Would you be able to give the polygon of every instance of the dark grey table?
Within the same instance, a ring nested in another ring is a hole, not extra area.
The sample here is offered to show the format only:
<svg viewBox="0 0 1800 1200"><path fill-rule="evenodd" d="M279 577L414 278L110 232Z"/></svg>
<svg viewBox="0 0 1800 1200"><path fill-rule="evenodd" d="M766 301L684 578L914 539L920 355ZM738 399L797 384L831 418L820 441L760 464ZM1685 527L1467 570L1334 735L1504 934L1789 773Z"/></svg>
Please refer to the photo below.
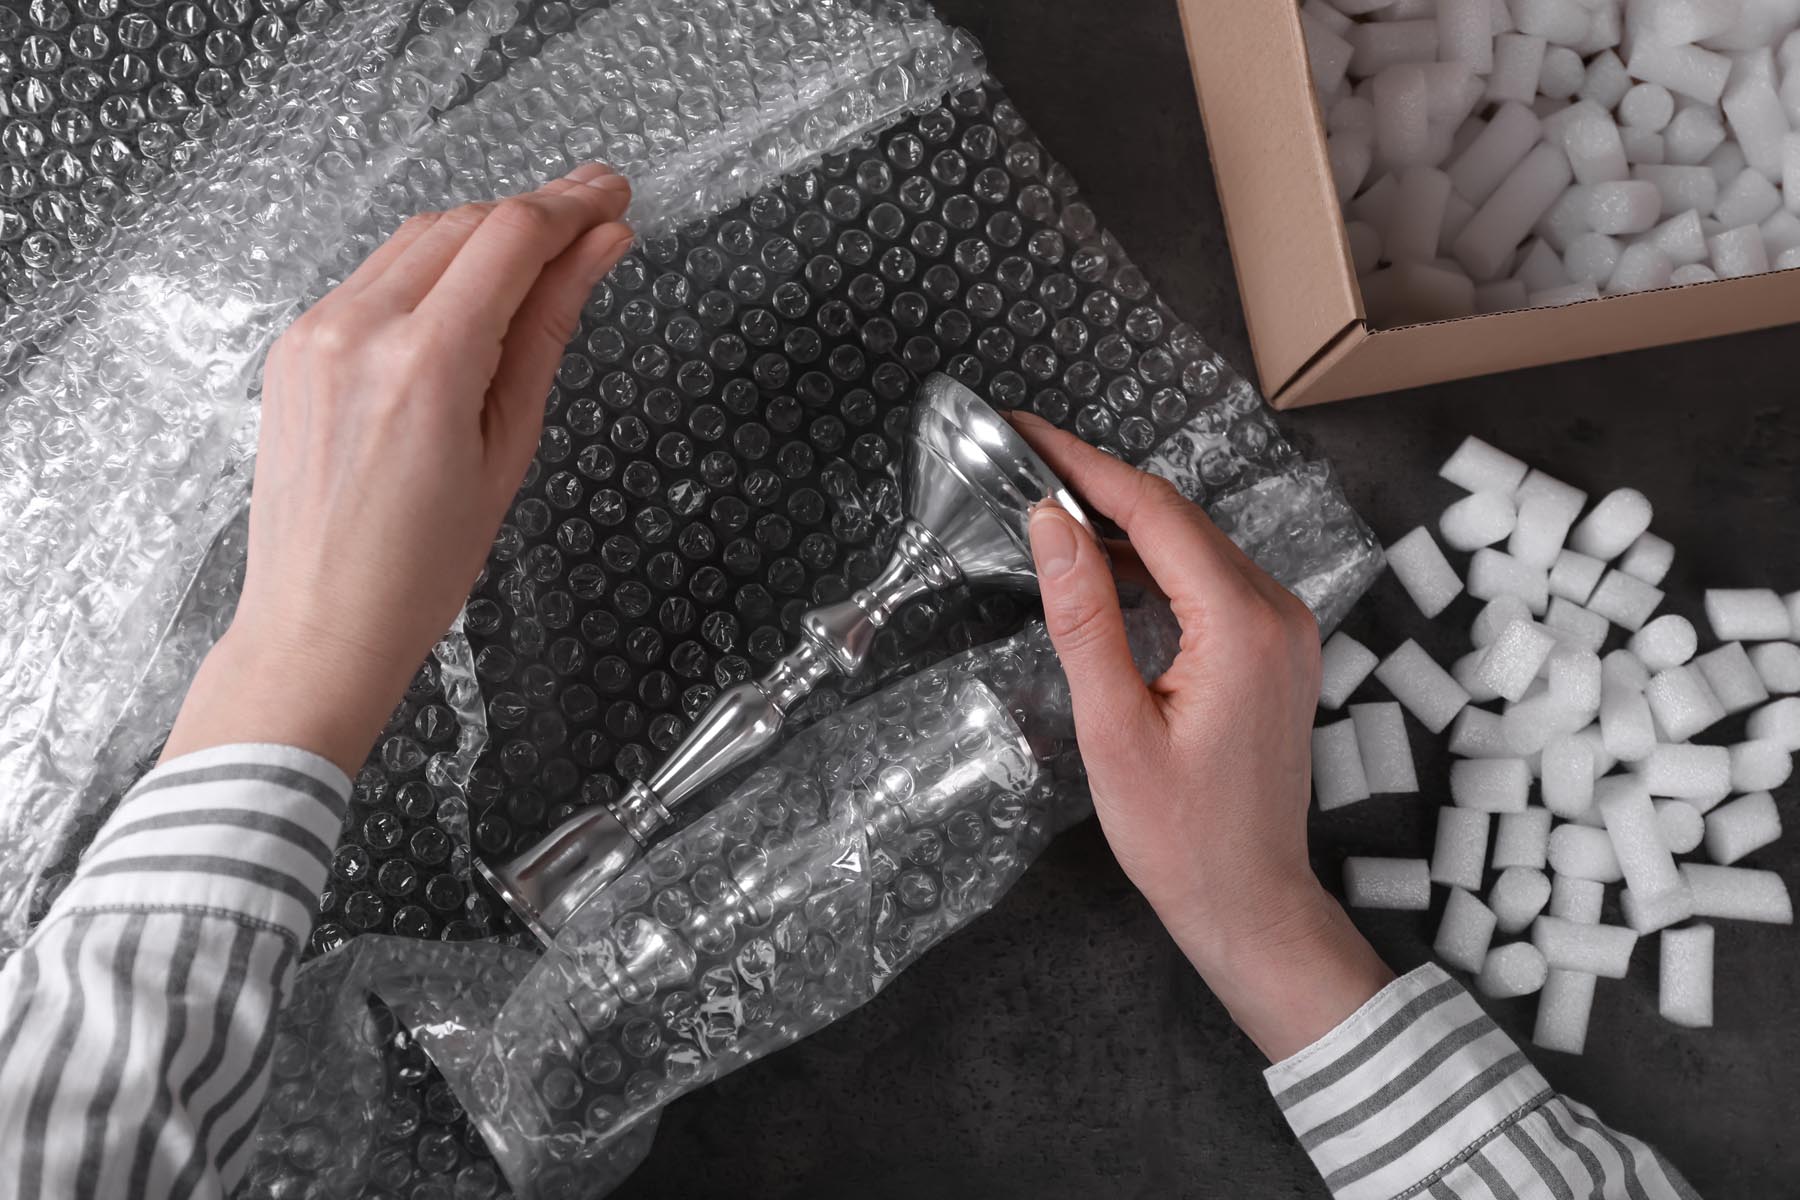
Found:
<svg viewBox="0 0 1800 1200"><path fill-rule="evenodd" d="M1326 1194L1262 1088L1260 1059L1197 980L1115 865L1092 821L1064 835L995 911L921 961L858 1015L669 1108L653 1154L620 1197L1264 1197ZM1435 515L1456 493L1432 474L1464 434L1475 433L1591 491L1631 483L1652 497L1659 531L1678 546L1669 607L1697 619L1703 586L1800 587L1800 401L1793 393L1800 332L1779 330L1331 405L1284 418L1293 434L1336 461L1354 502L1387 541ZM1246 372L1251 364L1174 0L1046 4L1039 0L944 0L943 11L983 40L994 72L1168 301ZM1791 1105L1800 1065L1800 931L1720 923L1716 1030L1681 1031L1656 1016L1654 944L1640 946L1629 980L1600 987L1586 1056L1534 1055L1553 1083L1664 1150L1709 1200L1772 1200L1800 1195L1800 1124ZM1425 796L1375 800L1314 821L1316 866L1333 886L1346 853L1425 854L1448 766L1440 748L1412 725ZM1410 635L1447 657L1474 609L1466 597L1431 631L1387 578L1346 626L1382 653ZM1359 915L1360 923L1399 970L1425 960L1437 913ZM1754 857L1800 890L1800 837ZM1491 1006L1508 1031L1528 1040L1533 1002ZM1793 785L1779 794L1790 827L1800 826Z"/></svg>

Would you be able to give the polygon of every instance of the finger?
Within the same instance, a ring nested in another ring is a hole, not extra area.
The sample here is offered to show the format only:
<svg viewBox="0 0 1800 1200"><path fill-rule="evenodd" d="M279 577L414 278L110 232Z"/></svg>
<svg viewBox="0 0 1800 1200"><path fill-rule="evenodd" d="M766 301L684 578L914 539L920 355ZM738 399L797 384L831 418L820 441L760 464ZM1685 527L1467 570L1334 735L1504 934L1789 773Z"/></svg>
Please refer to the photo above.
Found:
<svg viewBox="0 0 1800 1200"><path fill-rule="evenodd" d="M405 220L396 231L370 254L329 296L346 299L359 293L394 264L415 243L432 227L443 214L433 211L418 214Z"/></svg>
<svg viewBox="0 0 1800 1200"><path fill-rule="evenodd" d="M418 312L454 319L476 337L503 337L544 269L590 231L618 221L631 201L628 181L609 172L556 193L541 192L504 201L487 215L418 306Z"/></svg>
<svg viewBox="0 0 1800 1200"><path fill-rule="evenodd" d="M1112 520L1127 535L1159 587L1174 601L1191 600L1221 587L1241 596L1251 587L1238 565L1242 554L1197 507L1164 480L1139 470L1028 414L1014 414L1015 428L1058 474L1100 513Z"/></svg>
<svg viewBox="0 0 1800 1200"><path fill-rule="evenodd" d="M492 202L477 202L459 206L443 213L377 276L371 279L356 295L366 309L393 314L411 313L417 306L496 204Z"/></svg>
<svg viewBox="0 0 1800 1200"><path fill-rule="evenodd" d="M1121 587L1121 599L1126 599L1123 589L1129 587L1158 596L1162 595L1162 590L1143 563L1135 547L1127 540L1122 539L1102 538L1102 543L1106 550L1115 580Z"/></svg>
<svg viewBox="0 0 1800 1200"><path fill-rule="evenodd" d="M358 293L364 306L397 313L412 312L440 281L447 269L500 202L482 201L463 205L438 215L429 228L413 241ZM526 195L558 196L598 179L612 177L614 173L602 164L586 164Z"/></svg>
<svg viewBox="0 0 1800 1200"><path fill-rule="evenodd" d="M1156 720L1158 711L1131 655L1111 572L1097 542L1061 506L1046 502L1033 510L1028 528L1043 601L1046 627L1069 680L1077 734L1085 745L1100 746L1139 730L1146 721Z"/></svg>
<svg viewBox="0 0 1800 1200"><path fill-rule="evenodd" d="M519 307L509 327L483 410L490 455L510 494L537 445L543 417L544 403L556 370L575 331L581 311L597 284L629 250L633 237L630 228L616 221L589 231L538 275L536 282Z"/></svg>

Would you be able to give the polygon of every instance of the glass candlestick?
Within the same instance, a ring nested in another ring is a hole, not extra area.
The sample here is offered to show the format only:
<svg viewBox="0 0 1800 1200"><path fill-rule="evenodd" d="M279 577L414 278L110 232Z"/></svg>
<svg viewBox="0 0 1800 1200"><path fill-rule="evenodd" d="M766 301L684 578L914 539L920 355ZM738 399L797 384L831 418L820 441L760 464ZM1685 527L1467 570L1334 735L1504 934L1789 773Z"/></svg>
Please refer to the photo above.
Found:
<svg viewBox="0 0 1800 1200"><path fill-rule="evenodd" d="M548 943L573 913L635 861L672 816L670 809L767 749L777 738L789 712L833 672L849 677L861 670L877 633L908 600L961 583L1036 591L1028 531L1029 513L1039 503L1054 501L1087 527L1087 518L1066 487L1005 420L964 385L940 373L926 378L913 408L905 466L906 516L890 558L877 577L846 600L812 609L801 617L800 643L760 678L724 691L659 769L615 802L572 817L527 851L502 864L476 863L493 889L541 940Z"/></svg>

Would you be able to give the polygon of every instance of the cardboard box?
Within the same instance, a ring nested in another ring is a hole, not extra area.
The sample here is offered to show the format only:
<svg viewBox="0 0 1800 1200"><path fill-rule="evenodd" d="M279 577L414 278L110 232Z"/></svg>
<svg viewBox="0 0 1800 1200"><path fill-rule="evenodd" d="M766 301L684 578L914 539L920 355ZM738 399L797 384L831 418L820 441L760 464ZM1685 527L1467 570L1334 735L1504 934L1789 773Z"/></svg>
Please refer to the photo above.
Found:
<svg viewBox="0 0 1800 1200"><path fill-rule="evenodd" d="M1800 321L1800 269L1538 309L1383 329L1371 328L1360 296L1327 156L1323 122L1312 85L1297 4L1290 0L1178 0L1254 356L1264 392L1276 408L1289 408L1454 379Z"/></svg>

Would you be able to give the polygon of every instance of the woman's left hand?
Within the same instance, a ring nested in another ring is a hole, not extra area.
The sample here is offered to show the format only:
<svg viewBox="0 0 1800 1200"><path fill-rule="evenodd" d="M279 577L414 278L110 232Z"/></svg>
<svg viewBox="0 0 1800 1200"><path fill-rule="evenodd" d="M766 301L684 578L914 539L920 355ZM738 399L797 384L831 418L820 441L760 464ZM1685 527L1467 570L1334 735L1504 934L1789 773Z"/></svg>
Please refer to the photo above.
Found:
<svg viewBox="0 0 1800 1200"><path fill-rule="evenodd" d="M267 359L245 583L236 618L197 676L165 749L165 757L232 742L277 742L315 751L353 773L413 674L464 602L539 441L546 393L589 293L629 249L632 232L620 220L631 198L627 180L592 163L529 194L414 218L277 340Z"/></svg>

